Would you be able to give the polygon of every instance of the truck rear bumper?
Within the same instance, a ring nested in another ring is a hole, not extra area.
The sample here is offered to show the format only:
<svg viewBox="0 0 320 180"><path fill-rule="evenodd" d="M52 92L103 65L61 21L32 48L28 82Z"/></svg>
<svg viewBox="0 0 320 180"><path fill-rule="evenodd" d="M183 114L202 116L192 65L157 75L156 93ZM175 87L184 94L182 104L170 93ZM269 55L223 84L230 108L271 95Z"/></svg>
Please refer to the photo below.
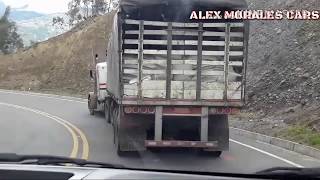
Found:
<svg viewBox="0 0 320 180"><path fill-rule="evenodd" d="M161 141L145 140L145 147L178 147L195 148L218 148L218 142L216 141L207 142L197 141L179 141L167 140Z"/></svg>
<svg viewBox="0 0 320 180"><path fill-rule="evenodd" d="M139 150L144 150L147 148L195 148L209 149L215 151L221 151L228 150L229 146L228 112L224 111L220 112L213 108L207 107L186 107L144 106L130 107L132 106L122 106L121 119L119 129L120 148L124 151Z"/></svg>

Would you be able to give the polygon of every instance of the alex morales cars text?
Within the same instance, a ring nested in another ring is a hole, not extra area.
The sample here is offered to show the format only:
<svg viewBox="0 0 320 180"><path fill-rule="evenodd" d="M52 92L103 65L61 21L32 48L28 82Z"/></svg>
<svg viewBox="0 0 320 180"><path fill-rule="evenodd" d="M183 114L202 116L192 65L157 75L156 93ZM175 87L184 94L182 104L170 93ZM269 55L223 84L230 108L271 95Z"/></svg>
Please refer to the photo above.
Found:
<svg viewBox="0 0 320 180"><path fill-rule="evenodd" d="M316 11L302 10L248 10L226 11L217 11L211 10L213 11L192 11L191 16L190 14L190 19L197 19L201 20L212 19L234 19L241 20L239 19L248 20L280 20L284 19L293 20L318 20L320 17L320 12L315 10Z"/></svg>

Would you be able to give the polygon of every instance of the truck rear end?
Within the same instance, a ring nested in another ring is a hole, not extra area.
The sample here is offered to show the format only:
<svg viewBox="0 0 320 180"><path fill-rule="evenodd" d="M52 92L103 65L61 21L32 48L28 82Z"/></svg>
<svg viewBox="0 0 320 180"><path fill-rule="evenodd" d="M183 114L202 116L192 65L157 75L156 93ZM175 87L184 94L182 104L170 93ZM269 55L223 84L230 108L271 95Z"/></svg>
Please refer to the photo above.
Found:
<svg viewBox="0 0 320 180"><path fill-rule="evenodd" d="M108 90L112 97L110 109L115 135L115 142L119 152L137 150L144 150L145 148L174 147L198 148L215 152L219 155L221 151L228 150L229 144L229 138L228 115L239 112L244 103L245 97L245 84L248 38L248 23L241 21L190 21L189 17L193 9L219 8L227 10L245 8L247 3L231 3L234 1L217 2L204 0L190 3L194 1L180 1L188 10L180 10L179 2L163 5L161 0L147 1L123 0L121 10L115 19L114 31L109 42L109 53L114 52L108 58L108 85Z"/></svg>

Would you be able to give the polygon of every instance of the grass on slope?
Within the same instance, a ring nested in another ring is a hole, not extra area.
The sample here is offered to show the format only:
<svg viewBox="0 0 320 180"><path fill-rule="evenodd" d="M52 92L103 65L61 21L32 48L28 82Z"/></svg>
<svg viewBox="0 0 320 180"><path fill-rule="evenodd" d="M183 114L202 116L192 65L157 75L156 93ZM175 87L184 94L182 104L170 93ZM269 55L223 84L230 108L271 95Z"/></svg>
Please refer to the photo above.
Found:
<svg viewBox="0 0 320 180"><path fill-rule="evenodd" d="M309 127L304 125L296 125L289 127L289 128L282 131L277 135L281 138L282 138L299 143L304 144L320 149L320 134Z"/></svg>

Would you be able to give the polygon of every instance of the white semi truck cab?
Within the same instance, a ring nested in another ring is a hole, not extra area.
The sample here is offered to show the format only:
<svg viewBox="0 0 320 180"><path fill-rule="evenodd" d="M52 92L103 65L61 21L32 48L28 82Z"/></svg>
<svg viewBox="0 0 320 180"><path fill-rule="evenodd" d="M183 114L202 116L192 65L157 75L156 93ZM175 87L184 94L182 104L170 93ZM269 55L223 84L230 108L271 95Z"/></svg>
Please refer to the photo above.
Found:
<svg viewBox="0 0 320 180"><path fill-rule="evenodd" d="M93 92L89 92L88 97L88 107L91 115L94 115L95 112L104 112L105 108L105 100L107 96L107 63L105 62L100 62L102 63L97 63L94 70L90 70L90 76L91 78L94 82L94 90Z"/></svg>
<svg viewBox="0 0 320 180"><path fill-rule="evenodd" d="M107 93L106 88L107 90L107 63L105 62L101 62L103 63L98 63L96 66L96 77L97 83L96 87L97 91L97 95L98 101L104 101L106 97Z"/></svg>

